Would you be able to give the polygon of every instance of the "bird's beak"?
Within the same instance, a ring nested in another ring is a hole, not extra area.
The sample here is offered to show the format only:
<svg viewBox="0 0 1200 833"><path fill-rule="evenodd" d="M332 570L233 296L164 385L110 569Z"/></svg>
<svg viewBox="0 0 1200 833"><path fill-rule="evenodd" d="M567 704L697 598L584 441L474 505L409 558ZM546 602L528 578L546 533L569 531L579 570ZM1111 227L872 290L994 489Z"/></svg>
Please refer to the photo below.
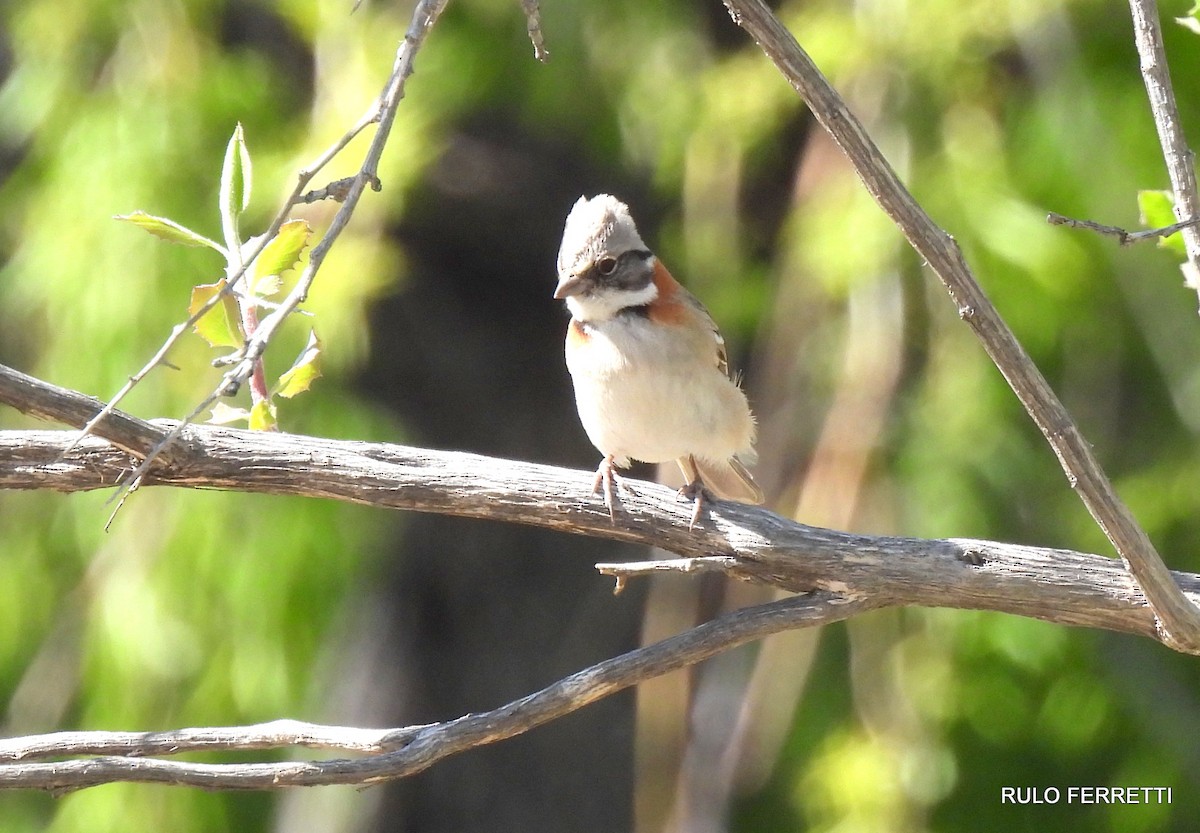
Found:
<svg viewBox="0 0 1200 833"><path fill-rule="evenodd" d="M586 289L587 283L586 278L568 273L561 275L553 296L556 299L560 300L581 293Z"/></svg>

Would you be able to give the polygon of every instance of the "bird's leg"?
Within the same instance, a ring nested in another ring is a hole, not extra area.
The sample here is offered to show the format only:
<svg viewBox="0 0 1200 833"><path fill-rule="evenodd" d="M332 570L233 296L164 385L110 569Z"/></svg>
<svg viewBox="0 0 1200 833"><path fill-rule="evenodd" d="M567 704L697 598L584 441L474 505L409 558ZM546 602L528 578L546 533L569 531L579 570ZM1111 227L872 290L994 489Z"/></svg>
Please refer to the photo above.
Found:
<svg viewBox="0 0 1200 833"><path fill-rule="evenodd" d="M694 482L687 484L679 490L679 496L694 500L694 508L689 524L689 532L693 529L700 520L706 500L708 496L703 484L699 479Z"/></svg>
<svg viewBox="0 0 1200 833"><path fill-rule="evenodd" d="M689 525L690 532L700 520L706 496L706 492L693 458L690 456L685 458L681 458L677 461L684 475L686 482L678 493L681 497L685 497L694 501L694 509Z"/></svg>
<svg viewBox="0 0 1200 833"><path fill-rule="evenodd" d="M592 490L592 494L602 493L605 504L609 511L611 521L615 524L615 506L614 485L618 478L615 469L612 455L606 455L602 460L596 472Z"/></svg>

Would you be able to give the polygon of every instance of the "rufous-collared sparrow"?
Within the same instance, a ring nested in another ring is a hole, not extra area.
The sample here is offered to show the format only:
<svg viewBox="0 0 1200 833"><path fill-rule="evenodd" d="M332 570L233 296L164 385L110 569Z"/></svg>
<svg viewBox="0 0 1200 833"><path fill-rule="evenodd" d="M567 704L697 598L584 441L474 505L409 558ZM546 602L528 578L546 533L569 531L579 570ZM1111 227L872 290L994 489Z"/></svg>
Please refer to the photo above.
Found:
<svg viewBox="0 0 1200 833"><path fill-rule="evenodd" d="M625 204L608 194L588 199L581 197L567 217L557 264L559 280L553 297L564 300L572 316L566 337L566 361L573 380L580 419L590 439L604 457L597 471L592 493L602 491L606 505L613 516L614 467L627 468L632 459L653 464L675 460L684 474L684 494L694 499L693 526L700 518L705 491L715 497L755 504L763 502L763 494L742 461L752 462L756 426L745 395L729 372L724 341L706 308L674 279L641 238Z"/></svg>

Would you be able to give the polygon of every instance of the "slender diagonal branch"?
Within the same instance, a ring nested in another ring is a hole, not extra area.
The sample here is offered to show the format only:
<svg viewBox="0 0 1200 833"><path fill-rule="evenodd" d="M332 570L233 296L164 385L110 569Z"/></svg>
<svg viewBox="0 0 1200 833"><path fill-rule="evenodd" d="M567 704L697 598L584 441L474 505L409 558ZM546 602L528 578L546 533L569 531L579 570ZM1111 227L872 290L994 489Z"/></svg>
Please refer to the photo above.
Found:
<svg viewBox="0 0 1200 833"><path fill-rule="evenodd" d="M121 781L187 785L209 789L273 790L291 787L342 784L369 785L412 775L453 754L515 736L646 680L700 662L721 652L780 631L837 622L871 608L870 601L846 599L828 592L815 592L729 613L688 631L576 672L537 692L487 712L471 714L443 723L390 730L369 730L316 726L289 721L250 727L149 733L79 732L0 740L0 787L65 791ZM272 749L291 745L313 746L355 752L381 750L365 758L276 763L202 764L143 757L204 749ZM103 755L56 762L28 761L36 757Z"/></svg>
<svg viewBox="0 0 1200 833"><path fill-rule="evenodd" d="M971 328L1057 456L1069 482L1145 592L1167 644L1190 653L1200 652L1200 609L1183 595L1149 538L1117 494L1076 424L975 279L955 241L920 207L844 101L792 35L761 0L723 0L735 22L747 31L809 106L814 115L845 153L869 192L943 282L964 321Z"/></svg>
<svg viewBox="0 0 1200 833"><path fill-rule="evenodd" d="M60 387L4 366L0 364L0 400L31 416L77 426L92 426L91 433L106 440L127 453L140 457L161 442L167 431L161 427L118 410L93 397ZM63 454L69 453L82 438L76 435L63 448ZM174 458L169 451L163 455L162 462L169 464Z"/></svg>
<svg viewBox="0 0 1200 833"><path fill-rule="evenodd" d="M327 254L349 222L363 193L368 186L379 191L378 166L389 137L406 81L412 73L415 56L449 0L419 0L408 30L397 51L392 72L380 96L372 120L379 124L359 172L352 178L339 208L325 233L310 253L308 262L288 296L260 321L241 351L240 359L227 370L218 386L178 425L171 428L122 481L122 491L136 488L159 453L177 438L179 431L223 396L232 395L251 376L278 329L306 298ZM320 165L324 164L349 141L349 133L316 162ZM301 175L302 182L290 196L285 212L300 198L308 171ZM350 131L357 134L369 121L364 118Z"/></svg>
<svg viewBox="0 0 1200 833"><path fill-rule="evenodd" d="M1173 192L1175 213L1178 220L1184 222L1200 217L1200 196L1198 192L1193 153L1188 146L1183 130L1169 72L1156 0L1130 0L1135 40L1142 74ZM1200 293L1200 230L1192 224L1181 229L1188 259L1189 284Z"/></svg>
<svg viewBox="0 0 1200 833"><path fill-rule="evenodd" d="M297 203L302 201L305 190L314 177L355 137L378 118L378 102L374 102L369 110L354 126L309 164L299 172L296 185L265 231L246 253L243 267L227 280L225 286L189 315L187 319L173 327L170 333L152 357L135 373L129 377L125 383L78 433L76 442L93 433L97 427L146 376L166 361L166 356L178 342L200 319L237 288L246 272L246 264L252 263L265 247L278 233L288 218L291 210ZM161 442L156 454L161 454L167 442ZM149 455L153 445L139 456ZM202 407L194 413L202 412Z"/></svg>

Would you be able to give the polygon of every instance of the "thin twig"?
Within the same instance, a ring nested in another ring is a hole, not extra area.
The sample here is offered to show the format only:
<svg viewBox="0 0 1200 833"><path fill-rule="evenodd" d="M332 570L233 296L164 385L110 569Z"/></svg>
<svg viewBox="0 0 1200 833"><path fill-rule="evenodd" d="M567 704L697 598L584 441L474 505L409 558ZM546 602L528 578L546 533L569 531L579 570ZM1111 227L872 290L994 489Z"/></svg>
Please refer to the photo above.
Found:
<svg viewBox="0 0 1200 833"><path fill-rule="evenodd" d="M321 188L305 192L301 198L301 202L309 204L327 199L331 199L337 202L344 202L356 177L346 177L329 183Z"/></svg>
<svg viewBox="0 0 1200 833"><path fill-rule="evenodd" d="M1142 73L1174 196L1176 218L1181 221L1200 216L1200 196L1198 192L1193 153L1188 147L1173 90L1163 41L1158 9L1155 0L1129 0L1136 44ZM1189 284L1200 293L1200 229L1188 225L1182 230L1188 261L1187 275Z"/></svg>
<svg viewBox="0 0 1200 833"><path fill-rule="evenodd" d="M737 559L727 556L703 556L701 557L679 558L639 562L617 563L596 563L595 568L600 574L614 577L615 581L613 593L617 595L624 591L628 578L662 572L671 572L684 574L707 573L716 572L730 574L735 574L737 570Z"/></svg>
<svg viewBox="0 0 1200 833"><path fill-rule="evenodd" d="M1200 217L1179 222L1163 227L1145 230L1129 231L1120 227L1103 224L1094 221L1072 218L1050 211L1047 216L1047 224L1090 230L1103 235L1117 237L1120 246L1128 246L1142 241L1168 237L1186 228L1200 224Z"/></svg>
<svg viewBox="0 0 1200 833"><path fill-rule="evenodd" d="M42 419L54 420L70 426L95 425L94 433L129 454L140 457L160 442L167 432L164 428L115 409L104 410L104 403L93 397L49 383L0 364L0 401L10 405L23 413ZM63 448L59 454L64 455L74 447L79 440L74 436ZM175 461L169 452L162 457L165 466Z"/></svg>
<svg viewBox="0 0 1200 833"><path fill-rule="evenodd" d="M220 292L213 295L184 321L176 325L152 357L141 369L131 376L117 393L109 399L91 421L81 428L76 438L77 442L92 434L99 423L115 410L128 393L158 366L167 364L165 357L183 335L239 285L247 270L244 264L227 282ZM378 109L377 101L363 118L311 163L298 173L298 182L264 233L248 251L245 260L246 264L252 263L288 219L291 210L299 200L306 187L321 169L364 128L374 122ZM162 453L161 447L155 453Z"/></svg>
<svg viewBox="0 0 1200 833"><path fill-rule="evenodd" d="M548 62L550 54L545 46L543 34L541 28L541 21L539 0L520 0L521 5L527 21L527 29L530 40L534 48L535 58L542 63Z"/></svg>
<svg viewBox="0 0 1200 833"><path fill-rule="evenodd" d="M379 112L378 99L350 130L326 149L316 158L298 172L295 186L265 232L249 250L245 262L252 263L288 219L291 210L300 200L310 182L346 145L364 129L377 120ZM173 328L171 333L153 357L135 374L126 383L80 431L75 440L66 450L70 451L75 444L95 431L97 424L113 412L126 395L152 370L165 362L165 356L181 337L230 292L234 291L246 272L246 265L229 279L224 287L184 321ZM224 394L224 383L203 400L185 419L185 424L192 421ZM174 437L165 434L157 443L139 454L144 460L161 455ZM268 308L277 310L283 305L271 303ZM232 363L235 359L227 357L220 364Z"/></svg>
<svg viewBox="0 0 1200 833"><path fill-rule="evenodd" d="M348 224L366 187L379 190L378 166L391 131L407 78L412 74L414 58L432 27L446 6L448 0L421 0L414 12L411 24L397 51L393 70L379 100L377 115L378 128L366 153L360 170L348 187L342 204L322 238L312 249L308 263L290 293L271 314L261 321L257 332L247 342L241 362L226 373L221 389L226 390L248 378L258 357L263 353L278 327L307 296L327 254Z"/></svg>
<svg viewBox="0 0 1200 833"><path fill-rule="evenodd" d="M378 127L359 172L346 190L344 201L320 241L313 247L307 264L288 296L258 324L241 351L240 360L226 371L217 387L192 412L180 425L170 431L122 482L121 493L135 489L157 455L178 436L179 431L207 409L219 398L233 394L255 370L268 345L282 324L305 299L328 252L347 225L366 186L379 190L378 165L387 142L406 80L412 73L413 58L449 0L421 0L414 11L413 18L405 37L398 48L392 72L376 106L316 161L315 167L322 166L347 144L367 124L377 121ZM300 197L312 173L306 168L288 201L288 210ZM278 227L263 237L268 241Z"/></svg>
<svg viewBox="0 0 1200 833"><path fill-rule="evenodd" d="M943 282L958 310L1055 452L1069 482L1146 594L1167 644L1189 653L1200 653L1200 610L1183 595L1149 538L1117 494L1074 421L976 281L953 238L938 226L914 199L844 101L789 32L761 0L723 0L735 22L747 30L809 106L814 115L847 156L869 192ZM1187 216L1200 216L1189 207Z"/></svg>
<svg viewBox="0 0 1200 833"><path fill-rule="evenodd" d="M821 591L732 612L685 632L579 671L537 692L487 712L470 714L442 723L384 731L316 727L291 721L236 729L192 729L144 735L125 733L71 733L0 741L0 765L0 788L64 791L117 782L150 782L218 789L274 790L292 787L337 784L371 785L412 775L451 755L518 735L648 679L700 662L722 652L779 631L828 624L864 612L872 605ZM318 746L355 752L374 747L391 750L360 759L248 764L201 764L142 757L146 753L163 754L201 749L268 749L293 745ZM98 755L105 756L55 762L22 762L23 757ZM179 740L179 748L170 747L173 736Z"/></svg>

